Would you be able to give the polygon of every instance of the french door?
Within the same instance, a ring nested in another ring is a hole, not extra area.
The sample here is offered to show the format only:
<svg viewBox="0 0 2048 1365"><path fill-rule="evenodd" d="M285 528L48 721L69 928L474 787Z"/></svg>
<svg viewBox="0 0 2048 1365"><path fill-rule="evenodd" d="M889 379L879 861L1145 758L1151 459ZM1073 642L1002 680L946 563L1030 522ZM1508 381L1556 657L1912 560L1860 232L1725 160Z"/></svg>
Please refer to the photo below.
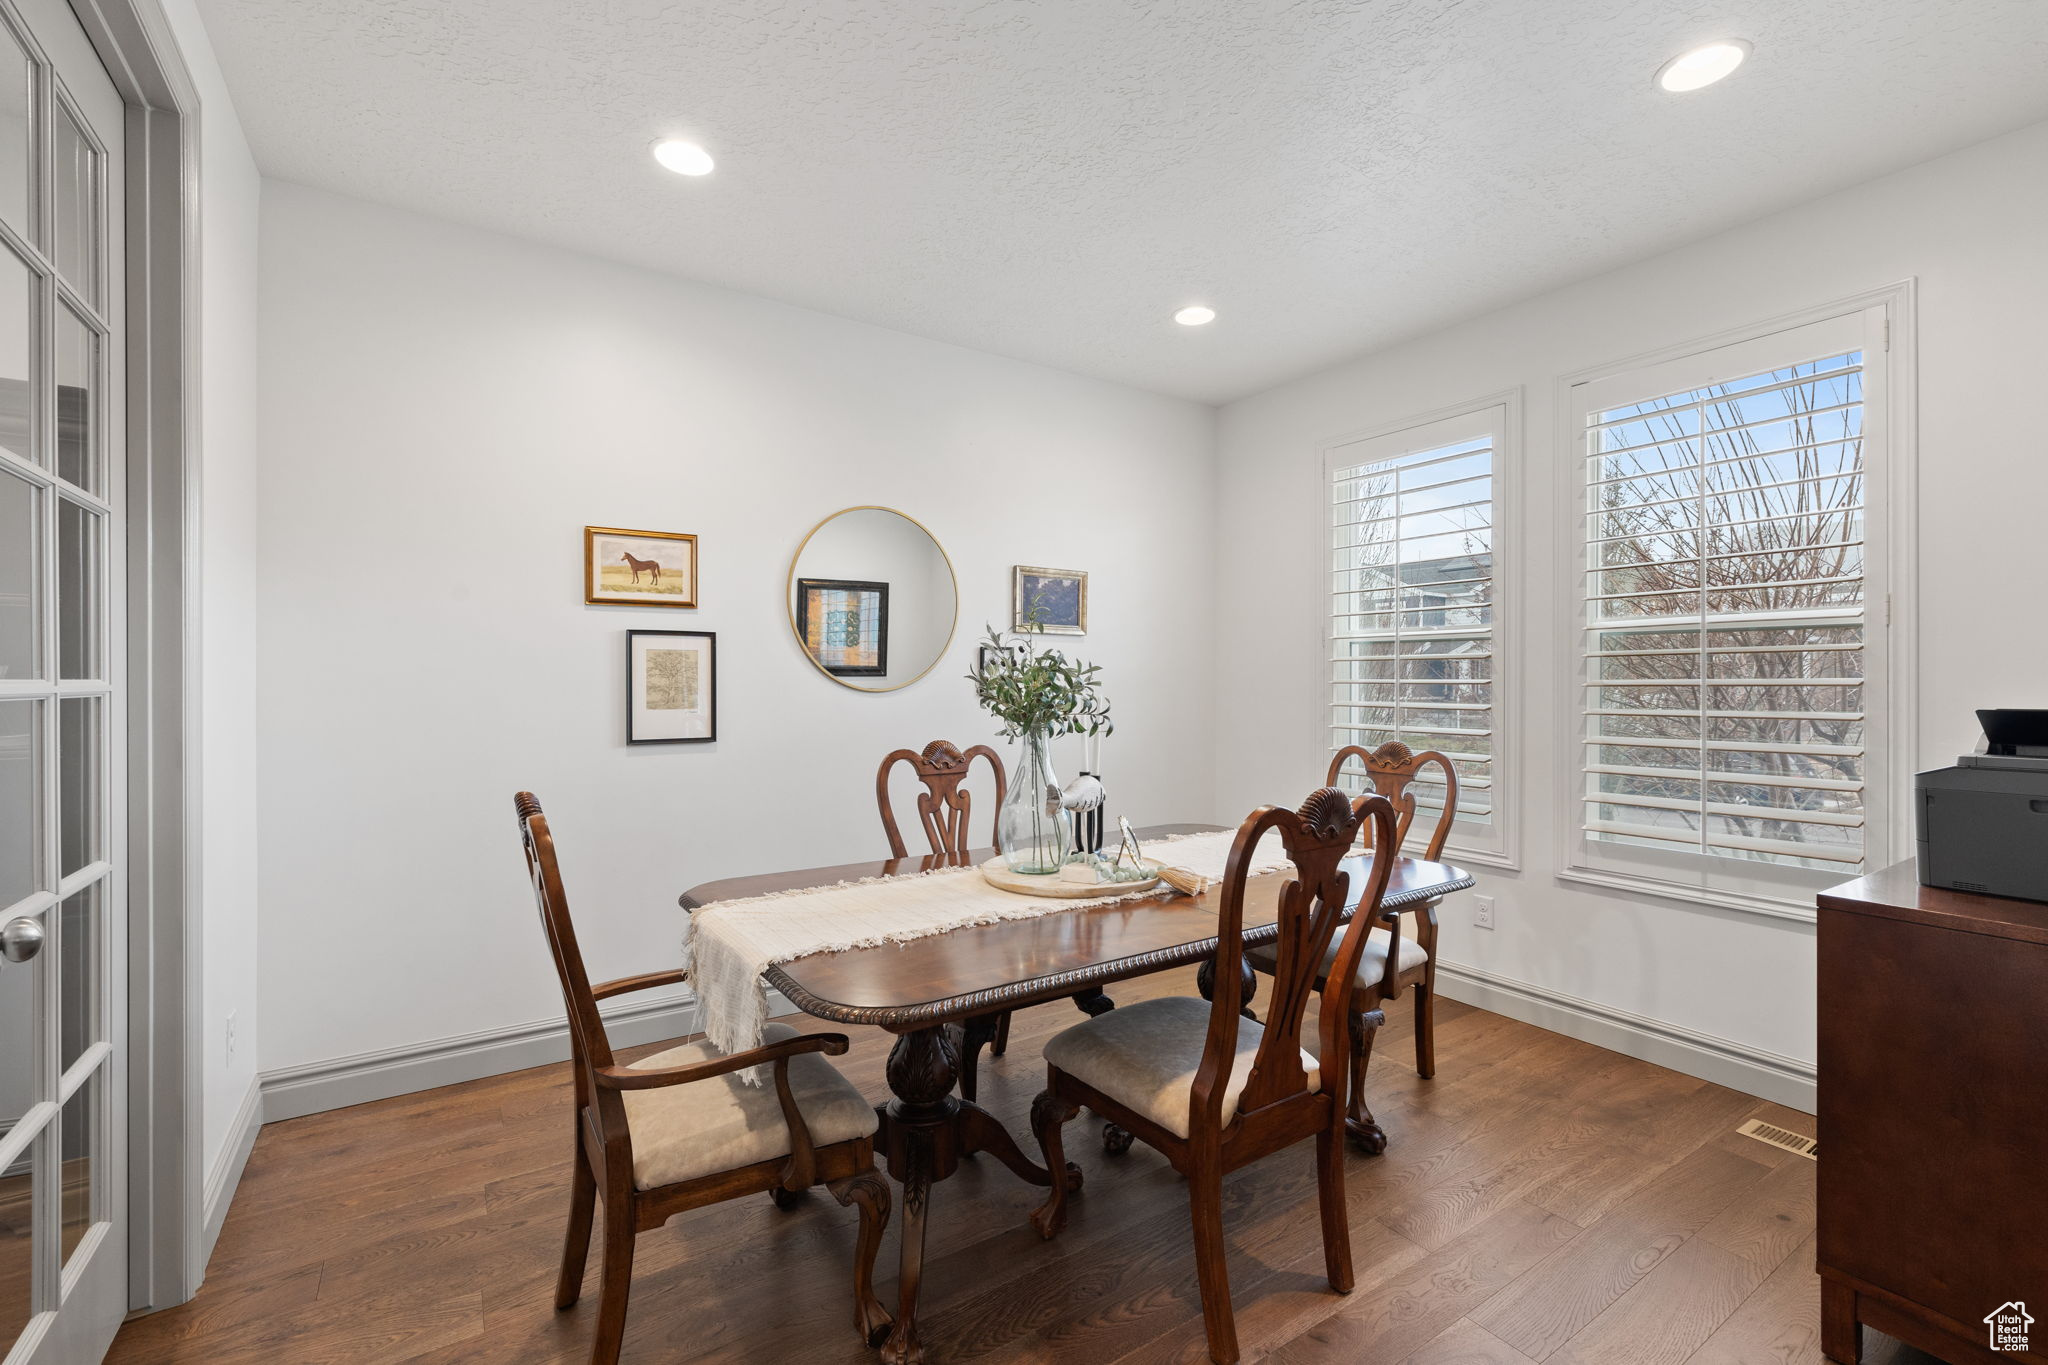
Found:
<svg viewBox="0 0 2048 1365"><path fill-rule="evenodd" d="M124 1016L122 619L121 190L123 103L65 0L0 0L0 1359L7 1365L66 1365L99 1359L126 1311Z"/></svg>

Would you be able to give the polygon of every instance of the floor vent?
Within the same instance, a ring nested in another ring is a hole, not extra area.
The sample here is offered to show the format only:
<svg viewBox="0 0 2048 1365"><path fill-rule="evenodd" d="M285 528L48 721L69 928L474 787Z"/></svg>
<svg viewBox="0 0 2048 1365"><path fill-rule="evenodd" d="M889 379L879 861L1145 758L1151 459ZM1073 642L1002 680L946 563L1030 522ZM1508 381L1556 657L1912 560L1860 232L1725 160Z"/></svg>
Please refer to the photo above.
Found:
<svg viewBox="0 0 2048 1365"><path fill-rule="evenodd" d="M1817 1160L1817 1139L1792 1132L1757 1119L1752 1119L1743 1124L1737 1131L1741 1135L1747 1136L1773 1146L1813 1160Z"/></svg>

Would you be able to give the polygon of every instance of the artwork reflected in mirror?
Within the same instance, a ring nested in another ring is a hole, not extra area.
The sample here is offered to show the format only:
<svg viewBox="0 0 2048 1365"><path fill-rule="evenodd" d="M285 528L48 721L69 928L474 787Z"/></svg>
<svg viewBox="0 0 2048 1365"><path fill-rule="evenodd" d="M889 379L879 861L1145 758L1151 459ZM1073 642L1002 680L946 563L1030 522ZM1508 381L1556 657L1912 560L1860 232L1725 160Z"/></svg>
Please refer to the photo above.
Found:
<svg viewBox="0 0 2048 1365"><path fill-rule="evenodd" d="M585 526L585 602L599 604L692 607L697 606L697 574L696 535Z"/></svg>
<svg viewBox="0 0 2048 1365"><path fill-rule="evenodd" d="M630 744L715 741L716 737L716 635L709 631L627 631L628 653L627 737Z"/></svg>
<svg viewBox="0 0 2048 1365"><path fill-rule="evenodd" d="M846 509L824 519L806 535L790 565L788 608L792 631L807 660L825 676L856 690L887 691L909 685L931 670L951 642L957 611L957 591L950 560L935 538L918 521L891 509L869 506Z"/></svg>
<svg viewBox="0 0 2048 1365"><path fill-rule="evenodd" d="M806 651L830 674L836 677L886 677L888 672L889 614L889 583L802 579L798 583L798 618Z"/></svg>
<svg viewBox="0 0 2048 1365"><path fill-rule="evenodd" d="M1088 576L1087 572L1018 565L1013 568L1013 629L1058 634L1085 635L1087 631L1087 602Z"/></svg>

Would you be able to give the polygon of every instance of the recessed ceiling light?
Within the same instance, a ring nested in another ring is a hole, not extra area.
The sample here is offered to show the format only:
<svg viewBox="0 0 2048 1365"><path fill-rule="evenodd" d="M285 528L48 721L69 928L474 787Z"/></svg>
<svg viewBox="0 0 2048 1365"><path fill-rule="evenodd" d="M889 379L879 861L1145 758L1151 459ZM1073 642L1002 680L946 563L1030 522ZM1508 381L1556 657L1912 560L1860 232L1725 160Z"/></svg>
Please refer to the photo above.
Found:
<svg viewBox="0 0 2048 1365"><path fill-rule="evenodd" d="M715 162L708 152L695 143L678 140L665 140L653 144L653 155L662 166L675 173L688 176L704 176L714 169Z"/></svg>
<svg viewBox="0 0 2048 1365"><path fill-rule="evenodd" d="M1724 79L1742 65L1752 50L1751 44L1745 40L1731 39L1710 43L1681 54L1661 66L1654 77L1659 87L1667 92L1680 93L1697 90Z"/></svg>
<svg viewBox="0 0 2048 1365"><path fill-rule="evenodd" d="M1184 326L1200 326L1212 322L1216 316L1215 310L1206 306L1192 305L1181 309L1173 315L1176 322Z"/></svg>

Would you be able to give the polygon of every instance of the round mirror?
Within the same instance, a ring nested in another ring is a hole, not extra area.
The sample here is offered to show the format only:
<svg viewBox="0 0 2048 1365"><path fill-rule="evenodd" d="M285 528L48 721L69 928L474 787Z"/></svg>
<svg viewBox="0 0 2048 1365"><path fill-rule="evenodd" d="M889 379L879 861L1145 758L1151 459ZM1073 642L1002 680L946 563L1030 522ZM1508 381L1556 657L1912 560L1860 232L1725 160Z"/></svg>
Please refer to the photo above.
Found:
<svg viewBox="0 0 2048 1365"><path fill-rule="evenodd" d="M845 686L864 691L893 691L919 679L936 665L951 640L957 617L957 586L949 556L922 524L893 509L868 506L845 509L823 520L808 533L792 560L787 591L791 627L805 654L822 673Z"/></svg>

